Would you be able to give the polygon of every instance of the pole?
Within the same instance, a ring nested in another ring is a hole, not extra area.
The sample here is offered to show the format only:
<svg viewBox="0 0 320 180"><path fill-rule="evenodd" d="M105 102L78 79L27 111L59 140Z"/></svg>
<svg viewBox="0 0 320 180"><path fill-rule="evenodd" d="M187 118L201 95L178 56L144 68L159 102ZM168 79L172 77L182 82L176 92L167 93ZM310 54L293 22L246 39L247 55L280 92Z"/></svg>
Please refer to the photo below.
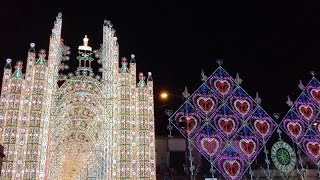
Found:
<svg viewBox="0 0 320 180"><path fill-rule="evenodd" d="M191 180L189 179L189 175L188 168L189 170L188 166L189 168L188 163L188 146L187 137L185 141L185 147L186 145L185 150L185 165L184 169L187 177L187 180Z"/></svg>
<svg viewBox="0 0 320 180"><path fill-rule="evenodd" d="M185 170L187 176L187 180L191 180L191 173L189 172L190 168L188 159L189 155L188 152L189 154L189 137L187 133L187 130L186 133L186 138L185 147L186 145L185 150L185 167L186 165ZM188 129L188 123L186 123L186 129Z"/></svg>

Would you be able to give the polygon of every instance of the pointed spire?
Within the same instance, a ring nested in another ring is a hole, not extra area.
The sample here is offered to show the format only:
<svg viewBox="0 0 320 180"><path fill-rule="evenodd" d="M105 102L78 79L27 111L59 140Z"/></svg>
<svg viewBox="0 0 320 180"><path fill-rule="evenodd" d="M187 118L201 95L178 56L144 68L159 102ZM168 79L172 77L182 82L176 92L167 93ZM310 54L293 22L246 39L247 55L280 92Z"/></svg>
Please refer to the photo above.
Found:
<svg viewBox="0 0 320 180"><path fill-rule="evenodd" d="M202 68L201 75L201 81L205 82L208 78L205 74L203 69Z"/></svg>
<svg viewBox="0 0 320 180"><path fill-rule="evenodd" d="M105 18L104 23L104 24L102 25L107 26L111 28L112 26L111 21L110 20L106 20Z"/></svg>
<svg viewBox="0 0 320 180"><path fill-rule="evenodd" d="M182 93L183 97L186 99L190 96L190 92L189 94L187 87L185 85L185 88L183 92Z"/></svg>
<svg viewBox="0 0 320 180"><path fill-rule="evenodd" d="M315 73L316 75L315 71L310 71L311 76L314 77L315 77Z"/></svg>
<svg viewBox="0 0 320 180"><path fill-rule="evenodd" d="M35 43L30 43L30 47L29 52L34 53L35 53Z"/></svg>
<svg viewBox="0 0 320 180"><path fill-rule="evenodd" d="M220 66L223 64L223 59L216 59L217 64Z"/></svg>
<svg viewBox="0 0 320 180"><path fill-rule="evenodd" d="M256 96L254 100L255 100L257 104L260 104L261 102L261 98L259 96L258 92L256 92Z"/></svg>
<svg viewBox="0 0 320 180"><path fill-rule="evenodd" d="M135 59L135 55L133 54L131 54L130 64L131 63L136 63Z"/></svg>
<svg viewBox="0 0 320 180"><path fill-rule="evenodd" d="M57 17L55 18L58 20L62 18L62 12L59 12Z"/></svg>
<svg viewBox="0 0 320 180"><path fill-rule="evenodd" d="M145 77L143 73L141 71L139 74L139 80L138 87L141 87L139 88L145 87L146 83L145 82Z"/></svg>
<svg viewBox="0 0 320 180"><path fill-rule="evenodd" d="M120 69L120 72L123 73L127 73L128 71L128 66L127 68L128 62L127 64L127 59L128 58L125 57L121 58L122 62L122 64L121 62L122 66Z"/></svg>
<svg viewBox="0 0 320 180"><path fill-rule="evenodd" d="M153 81L152 74L151 72L148 72L148 76L147 81Z"/></svg>
<svg viewBox="0 0 320 180"><path fill-rule="evenodd" d="M302 80L299 80L299 82L298 86L300 90L304 90L305 86L303 85Z"/></svg>
<svg viewBox="0 0 320 180"><path fill-rule="evenodd" d="M6 62L5 69L11 69L12 68L11 65L12 60L8 58L7 60L6 58Z"/></svg>
<svg viewBox="0 0 320 180"><path fill-rule="evenodd" d="M240 78L239 73L236 74L235 82L238 86L239 85L242 83L242 79Z"/></svg>
<svg viewBox="0 0 320 180"><path fill-rule="evenodd" d="M56 17L56 21L54 22L54 26L52 30L52 37L56 39L56 40L60 39L61 34L62 20L62 14L60 11Z"/></svg>
<svg viewBox="0 0 320 180"><path fill-rule="evenodd" d="M39 57L37 61L36 60L36 64L43 64L41 65L46 64L46 58L45 60L46 56L46 51L43 49L41 49L38 54Z"/></svg>
<svg viewBox="0 0 320 180"><path fill-rule="evenodd" d="M291 100L289 94L287 97L287 101L286 102L288 106L292 106L293 104L293 102Z"/></svg>
<svg viewBox="0 0 320 180"><path fill-rule="evenodd" d="M23 62L22 61L18 61L15 66L15 70L12 76L15 78L20 79L23 77L22 70L22 66Z"/></svg>
<svg viewBox="0 0 320 180"><path fill-rule="evenodd" d="M273 113L274 118L278 120L280 118L280 114L278 113Z"/></svg>

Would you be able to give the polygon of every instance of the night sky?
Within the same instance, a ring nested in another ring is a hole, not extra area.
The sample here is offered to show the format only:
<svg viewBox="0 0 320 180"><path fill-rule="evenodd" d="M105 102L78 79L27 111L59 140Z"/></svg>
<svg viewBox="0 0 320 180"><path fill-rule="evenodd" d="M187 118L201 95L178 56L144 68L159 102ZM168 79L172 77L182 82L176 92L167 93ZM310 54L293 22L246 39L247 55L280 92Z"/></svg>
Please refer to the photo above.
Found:
<svg viewBox="0 0 320 180"><path fill-rule="evenodd" d="M156 130L157 134L167 134L166 127L167 121L163 111L170 108L174 110L184 102L178 98L174 98L166 102L160 101L158 97L159 92L164 89L175 94L180 94L186 85L191 93L201 85L200 75L202 68L208 76L218 67L216 59L224 59L223 67L234 77L238 72L243 81L242 86L250 95L254 96L257 90L262 100L262 106L270 115L278 111L283 117L289 108L285 103L288 93L294 101L300 92L297 86L300 78L306 84L311 78L309 71L312 70L320 74L320 5L306 1L297 3L290 1L285 2L249 1L237 1L225 3L199 4L192 3L172 4L130 4L124 3L116 5L105 2L101 3L89 1L73 3L59 3L55 1L45 2L28 1L24 3L1 2L0 13L1 19L0 66L4 67L5 59L12 58L14 62L22 59L25 63L30 43L35 42L37 51L42 48L48 49L49 38L57 12L63 12L63 27L62 34L65 44L71 47L71 61L76 61L77 49L78 45L82 44L82 39L86 34L90 38L89 45L97 50L102 42L102 27L104 18L110 20L114 26L120 47L120 57L124 56L129 58L132 53L136 55L137 69L145 73L152 71L155 87L155 98ZM77 67L72 67L72 72Z"/></svg>

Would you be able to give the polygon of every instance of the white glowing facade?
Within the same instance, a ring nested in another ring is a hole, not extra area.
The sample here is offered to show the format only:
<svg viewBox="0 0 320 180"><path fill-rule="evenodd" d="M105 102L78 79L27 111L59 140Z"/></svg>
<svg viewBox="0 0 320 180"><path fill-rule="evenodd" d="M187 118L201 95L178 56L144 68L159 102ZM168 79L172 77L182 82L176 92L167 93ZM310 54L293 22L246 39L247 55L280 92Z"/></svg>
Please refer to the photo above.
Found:
<svg viewBox="0 0 320 180"><path fill-rule="evenodd" d="M60 13L55 22L50 39L48 58L42 49L37 57L33 43L28 53L25 74L22 73L22 62L18 62L12 74L11 60L7 60L2 83L0 107L0 142L4 147L5 158L3 163L2 174L3 179L46 179L50 180L61 179L156 179L155 164L155 149L153 87L153 81L149 72L147 80L141 72L137 84L136 64L133 54L129 63L123 57L121 68L119 68L119 48L114 30L109 21L105 21L103 28L103 43L99 50L93 51L88 43L88 37L84 38L83 45L78 48L79 54L78 58L79 66L76 72L67 76L59 75L60 70L67 67L63 62L67 60L69 51L68 47L64 45L61 38L62 17ZM93 52L101 65L100 71L103 77L95 76L91 67L92 57ZM63 84L58 87L58 80L62 80Z"/></svg>

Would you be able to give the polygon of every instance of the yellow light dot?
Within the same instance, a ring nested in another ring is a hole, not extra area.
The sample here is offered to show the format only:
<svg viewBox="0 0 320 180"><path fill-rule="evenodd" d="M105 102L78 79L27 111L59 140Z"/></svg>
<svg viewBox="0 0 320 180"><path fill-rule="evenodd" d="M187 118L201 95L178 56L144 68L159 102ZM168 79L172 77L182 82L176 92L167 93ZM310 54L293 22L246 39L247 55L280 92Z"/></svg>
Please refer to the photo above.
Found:
<svg viewBox="0 0 320 180"><path fill-rule="evenodd" d="M160 96L162 99L166 99L168 96L168 94L164 92L165 93L161 93Z"/></svg>

